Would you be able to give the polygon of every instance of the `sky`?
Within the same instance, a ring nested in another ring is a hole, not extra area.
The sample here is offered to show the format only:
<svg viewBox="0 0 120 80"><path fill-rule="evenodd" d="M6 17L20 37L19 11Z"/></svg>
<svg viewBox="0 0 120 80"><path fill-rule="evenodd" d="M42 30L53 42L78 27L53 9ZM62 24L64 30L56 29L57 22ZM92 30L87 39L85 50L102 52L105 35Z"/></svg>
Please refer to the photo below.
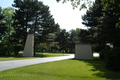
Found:
<svg viewBox="0 0 120 80"><path fill-rule="evenodd" d="M51 15L53 15L54 20L55 18L55 23L58 23L59 24L61 29L66 29L66 31L71 31L69 30L79 28L84 29L88 29L81 23L83 22L82 19L82 14L83 16L86 12L86 9L82 9L80 12L79 8L73 9L73 8L70 2L64 3L64 4L61 2L57 3L56 0L40 0L38 1L42 1L44 4L49 6L49 9L51 13ZM15 0L0 0L0 5L2 8L11 7L12 7L13 1Z"/></svg>

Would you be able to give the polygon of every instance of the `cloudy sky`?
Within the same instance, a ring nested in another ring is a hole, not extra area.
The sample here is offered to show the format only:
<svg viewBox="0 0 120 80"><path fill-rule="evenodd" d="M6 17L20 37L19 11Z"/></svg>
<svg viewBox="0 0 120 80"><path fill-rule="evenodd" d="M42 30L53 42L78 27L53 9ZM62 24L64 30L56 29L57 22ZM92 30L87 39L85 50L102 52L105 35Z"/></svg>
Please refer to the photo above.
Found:
<svg viewBox="0 0 120 80"><path fill-rule="evenodd" d="M55 18L55 22L59 24L61 29L66 29L68 31L72 29L80 28L85 29L86 29L86 26L85 28L83 24L82 26L82 21L81 16L85 14L86 10L87 9L84 9L80 11L79 8L77 8L73 10L73 8L70 3L71 2L69 2L62 4L62 2L57 3L56 0L40 0L38 1L42 1L44 4L49 6L50 7L51 15L52 13L54 20ZM3 8L12 6L14 0L0 0L0 6Z"/></svg>

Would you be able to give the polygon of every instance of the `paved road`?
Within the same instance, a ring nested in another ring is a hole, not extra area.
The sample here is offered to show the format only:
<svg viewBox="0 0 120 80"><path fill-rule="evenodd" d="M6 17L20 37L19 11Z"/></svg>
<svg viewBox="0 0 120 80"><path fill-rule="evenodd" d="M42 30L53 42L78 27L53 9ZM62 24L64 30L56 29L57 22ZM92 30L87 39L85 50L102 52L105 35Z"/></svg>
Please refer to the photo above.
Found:
<svg viewBox="0 0 120 80"><path fill-rule="evenodd" d="M18 60L4 61L0 61L0 71L11 69L24 66L36 64L48 62L57 61L67 59L74 58L74 55L73 54L68 56L52 57L43 58L31 59ZM100 54L97 53L93 54L93 56L100 56L98 55Z"/></svg>
<svg viewBox="0 0 120 80"><path fill-rule="evenodd" d="M0 61L0 71L11 69L24 66L36 64L48 62L57 61L67 59L74 58L74 55L70 55L68 56L54 57L43 58L31 59L18 60L4 61Z"/></svg>

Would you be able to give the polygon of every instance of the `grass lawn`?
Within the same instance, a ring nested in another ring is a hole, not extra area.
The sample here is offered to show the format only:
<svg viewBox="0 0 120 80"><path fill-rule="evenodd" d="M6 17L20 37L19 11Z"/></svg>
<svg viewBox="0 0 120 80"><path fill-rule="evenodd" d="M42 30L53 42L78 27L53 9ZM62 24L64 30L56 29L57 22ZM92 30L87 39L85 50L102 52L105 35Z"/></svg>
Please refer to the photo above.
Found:
<svg viewBox="0 0 120 80"><path fill-rule="evenodd" d="M44 54L40 53L37 54L33 57L22 57L22 53L23 54L21 51L18 55L19 56L10 55L12 56L0 56L0 61L14 60L28 59L38 58L47 57L53 57L62 56L66 56L66 54L64 55L61 53L55 53L57 54L53 53L42 53Z"/></svg>
<svg viewBox="0 0 120 80"><path fill-rule="evenodd" d="M108 70L105 68L105 64L103 60L79 60L69 59L71 60L66 60L51 62L39 64L28 66L23 67L9 70L1 71L0 74L0 80L120 80L120 72L116 72Z"/></svg>

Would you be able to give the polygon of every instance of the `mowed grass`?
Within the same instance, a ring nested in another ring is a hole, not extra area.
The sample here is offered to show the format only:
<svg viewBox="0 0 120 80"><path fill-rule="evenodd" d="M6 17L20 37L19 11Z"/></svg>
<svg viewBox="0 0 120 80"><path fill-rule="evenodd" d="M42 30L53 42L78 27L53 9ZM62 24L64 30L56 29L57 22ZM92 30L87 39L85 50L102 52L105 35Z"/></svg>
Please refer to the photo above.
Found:
<svg viewBox="0 0 120 80"><path fill-rule="evenodd" d="M67 56L68 55L64 55L61 53L55 53L57 54L53 53L37 53L35 56L31 57L22 57L22 53L23 54L21 51L18 55L18 56L11 55L9 56L0 56L0 61L14 60L28 59L38 58L51 57L63 56Z"/></svg>
<svg viewBox="0 0 120 80"><path fill-rule="evenodd" d="M103 60L79 60L69 59L71 60L66 60L51 62L39 64L28 66L23 67L9 70L3 71L0 72L0 80L120 80L120 72L116 72L108 70L105 68L105 64Z"/></svg>

